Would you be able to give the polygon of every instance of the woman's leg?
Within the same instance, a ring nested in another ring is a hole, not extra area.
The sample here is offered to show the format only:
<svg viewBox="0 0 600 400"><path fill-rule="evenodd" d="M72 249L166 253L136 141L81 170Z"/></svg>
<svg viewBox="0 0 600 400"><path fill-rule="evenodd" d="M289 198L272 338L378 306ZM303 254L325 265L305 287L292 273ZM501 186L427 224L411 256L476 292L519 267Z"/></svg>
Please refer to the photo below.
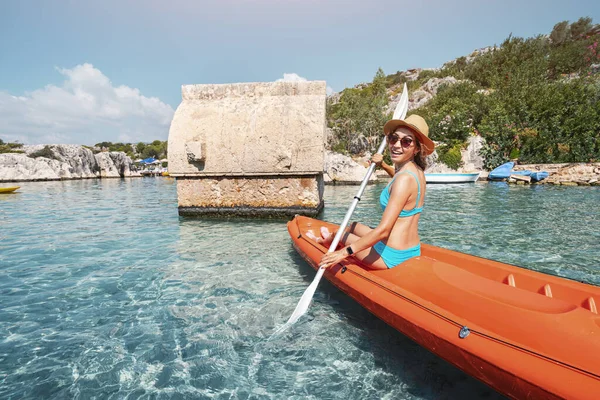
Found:
<svg viewBox="0 0 600 400"><path fill-rule="evenodd" d="M348 232L357 236L362 237L371 231L372 231L372 228L354 221L347 229L347 233ZM324 239L321 241L317 241L327 246L331 244L337 233L337 231L331 232L325 227L320 228L321 237Z"/></svg>
<svg viewBox="0 0 600 400"><path fill-rule="evenodd" d="M359 252L355 252L352 256L362 262L368 269L382 270L380 269L387 270L388 268L379 254L371 247L366 249ZM340 242L344 247L350 245L360 239L360 236L347 232L341 236ZM331 240L329 242L326 246L327 248L331 243L335 235L335 232L330 235ZM371 228L365 227L369 229Z"/></svg>

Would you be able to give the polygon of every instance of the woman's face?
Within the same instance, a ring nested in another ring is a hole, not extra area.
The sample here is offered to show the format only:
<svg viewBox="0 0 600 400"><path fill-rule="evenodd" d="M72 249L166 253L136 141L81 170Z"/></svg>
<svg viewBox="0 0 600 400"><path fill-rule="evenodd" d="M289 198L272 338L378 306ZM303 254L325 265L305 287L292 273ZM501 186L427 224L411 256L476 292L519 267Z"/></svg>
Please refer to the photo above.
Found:
<svg viewBox="0 0 600 400"><path fill-rule="evenodd" d="M413 158L419 151L415 134L409 129L405 127L399 127L387 137L390 154L392 162L396 164L400 164L413 159Z"/></svg>

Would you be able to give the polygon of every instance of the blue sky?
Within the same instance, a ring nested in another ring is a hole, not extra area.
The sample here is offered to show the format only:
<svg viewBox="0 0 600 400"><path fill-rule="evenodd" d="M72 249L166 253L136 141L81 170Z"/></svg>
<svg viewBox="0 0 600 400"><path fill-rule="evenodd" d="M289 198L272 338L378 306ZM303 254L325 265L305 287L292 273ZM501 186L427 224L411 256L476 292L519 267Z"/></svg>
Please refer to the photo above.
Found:
<svg viewBox="0 0 600 400"><path fill-rule="evenodd" d="M92 144L96 141L137 141L166 140L171 116L180 101L181 84L273 81L293 73L310 80L324 80L335 91L371 80L379 66L389 73L416 67L439 67L445 62L485 46L501 43L508 35L527 37L550 32L556 22L588 16L600 24L600 1L415 1L409 1L223 0L219 1L141 0L68 1L64 0L0 0L0 121L0 138L28 143L58 142Z"/></svg>

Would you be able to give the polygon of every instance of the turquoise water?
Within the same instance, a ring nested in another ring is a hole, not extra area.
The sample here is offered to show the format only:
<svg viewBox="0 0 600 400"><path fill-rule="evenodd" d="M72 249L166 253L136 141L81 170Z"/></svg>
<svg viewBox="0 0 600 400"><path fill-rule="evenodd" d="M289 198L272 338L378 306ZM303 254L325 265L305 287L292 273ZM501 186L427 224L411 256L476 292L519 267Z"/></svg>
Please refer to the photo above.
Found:
<svg viewBox="0 0 600 400"><path fill-rule="evenodd" d="M175 180L160 178L23 183L19 193L0 197L0 399L40 398L111 399L193 399L344 398L379 399L500 398L494 392L418 346L374 317L326 282L322 282L307 316L282 335L268 340L276 328L286 321L315 272L293 251L284 222L183 219L177 215ZM600 285L600 187L508 186L500 184L430 186L420 232L424 242ZM327 187L325 191L326 208L321 218L339 223L357 187ZM354 218L375 226L380 214L377 198L382 185L368 187Z"/></svg>

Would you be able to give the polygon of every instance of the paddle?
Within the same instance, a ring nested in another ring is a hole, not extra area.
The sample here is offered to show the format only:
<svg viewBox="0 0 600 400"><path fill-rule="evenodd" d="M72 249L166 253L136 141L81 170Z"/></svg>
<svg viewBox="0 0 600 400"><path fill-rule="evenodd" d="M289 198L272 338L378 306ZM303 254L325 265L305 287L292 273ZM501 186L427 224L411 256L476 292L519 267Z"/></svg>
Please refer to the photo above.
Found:
<svg viewBox="0 0 600 400"><path fill-rule="evenodd" d="M342 223L335 236L333 241L329 247L328 252L335 251L343 233L365 189L369 179L377 165L371 163L356 195L346 214ZM291 316L284 326L287 326L294 323L307 311L320 280L325 270L324 268L319 268L313 281L305 291ZM408 108L408 90L405 82L401 97L393 115L393 119L405 119ZM385 136L378 149L378 153L383 154L386 144Z"/></svg>

